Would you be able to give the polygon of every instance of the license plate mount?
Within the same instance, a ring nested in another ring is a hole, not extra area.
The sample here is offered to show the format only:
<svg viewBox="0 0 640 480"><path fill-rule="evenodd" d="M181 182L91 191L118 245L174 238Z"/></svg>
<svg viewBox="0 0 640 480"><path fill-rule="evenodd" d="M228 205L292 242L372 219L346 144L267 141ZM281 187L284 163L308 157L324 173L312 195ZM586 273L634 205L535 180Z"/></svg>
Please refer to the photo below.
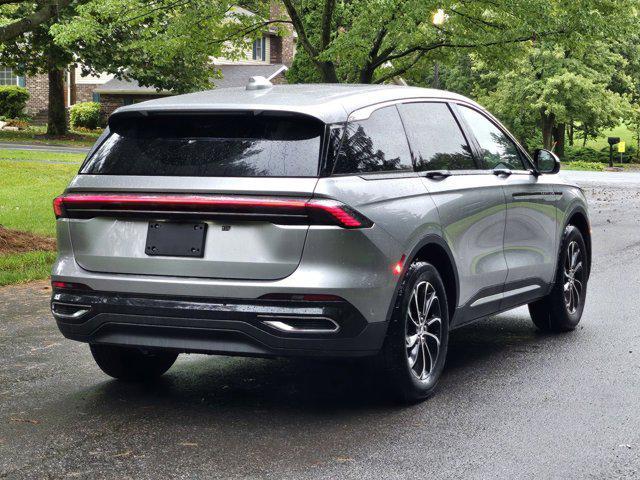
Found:
<svg viewBox="0 0 640 480"><path fill-rule="evenodd" d="M197 222L179 222L151 221L148 225L147 235L145 249L145 254L149 256L195 257L204 257L204 251L207 227L207 223Z"/></svg>

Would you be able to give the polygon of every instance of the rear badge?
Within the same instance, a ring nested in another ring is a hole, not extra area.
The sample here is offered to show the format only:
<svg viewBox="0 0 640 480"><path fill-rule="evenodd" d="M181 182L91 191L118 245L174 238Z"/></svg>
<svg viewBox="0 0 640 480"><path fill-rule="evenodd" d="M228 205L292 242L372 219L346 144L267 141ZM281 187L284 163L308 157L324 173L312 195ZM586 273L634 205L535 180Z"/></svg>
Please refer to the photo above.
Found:
<svg viewBox="0 0 640 480"><path fill-rule="evenodd" d="M222 227L222 231L230 231L231 227L230 225L223 225Z"/></svg>

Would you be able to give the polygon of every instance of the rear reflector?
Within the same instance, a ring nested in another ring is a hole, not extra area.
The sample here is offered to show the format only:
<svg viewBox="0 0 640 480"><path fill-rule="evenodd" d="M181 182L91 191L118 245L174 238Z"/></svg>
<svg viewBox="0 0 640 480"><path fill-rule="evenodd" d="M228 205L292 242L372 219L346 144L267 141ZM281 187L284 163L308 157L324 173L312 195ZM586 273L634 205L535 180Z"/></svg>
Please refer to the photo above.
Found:
<svg viewBox="0 0 640 480"><path fill-rule="evenodd" d="M295 294L277 293L272 294L267 294L260 297L260 299L265 300L295 301L320 302L329 302L344 301L341 297L333 295L327 294Z"/></svg>
<svg viewBox="0 0 640 480"><path fill-rule="evenodd" d="M51 283L53 289L76 290L92 290L88 286L83 284L77 283L58 281L52 281Z"/></svg>
<svg viewBox="0 0 640 480"><path fill-rule="evenodd" d="M346 205L335 200L317 199L199 195L116 194L90 194L79 193L62 195L54 199L53 206L56 218L90 218L100 216L111 216L178 217L216 218L254 220L267 220L277 223L300 223L337 225L344 228L367 228L373 225L371 221Z"/></svg>

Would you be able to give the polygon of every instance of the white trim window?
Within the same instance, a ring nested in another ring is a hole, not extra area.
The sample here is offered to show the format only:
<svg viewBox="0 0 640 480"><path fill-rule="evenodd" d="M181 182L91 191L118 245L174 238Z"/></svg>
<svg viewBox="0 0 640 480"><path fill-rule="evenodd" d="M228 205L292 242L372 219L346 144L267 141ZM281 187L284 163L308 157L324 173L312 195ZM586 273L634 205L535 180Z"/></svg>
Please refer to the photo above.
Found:
<svg viewBox="0 0 640 480"><path fill-rule="evenodd" d="M21 77L17 76L12 69L8 67L0 66L0 85L21 85Z"/></svg>
<svg viewBox="0 0 640 480"><path fill-rule="evenodd" d="M259 38L261 39L256 39L253 43L253 48L252 59L260 61L266 61L266 37Z"/></svg>

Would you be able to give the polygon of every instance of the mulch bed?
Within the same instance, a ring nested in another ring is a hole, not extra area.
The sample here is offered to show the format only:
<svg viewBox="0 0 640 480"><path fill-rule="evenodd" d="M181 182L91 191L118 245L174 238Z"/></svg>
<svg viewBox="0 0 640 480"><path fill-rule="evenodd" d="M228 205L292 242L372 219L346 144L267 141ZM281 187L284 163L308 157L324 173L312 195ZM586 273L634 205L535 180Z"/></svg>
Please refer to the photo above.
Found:
<svg viewBox="0 0 640 480"><path fill-rule="evenodd" d="M56 247L55 239L17 230L10 229L0 226L0 254L9 254L22 253L39 250L40 251L55 251Z"/></svg>

